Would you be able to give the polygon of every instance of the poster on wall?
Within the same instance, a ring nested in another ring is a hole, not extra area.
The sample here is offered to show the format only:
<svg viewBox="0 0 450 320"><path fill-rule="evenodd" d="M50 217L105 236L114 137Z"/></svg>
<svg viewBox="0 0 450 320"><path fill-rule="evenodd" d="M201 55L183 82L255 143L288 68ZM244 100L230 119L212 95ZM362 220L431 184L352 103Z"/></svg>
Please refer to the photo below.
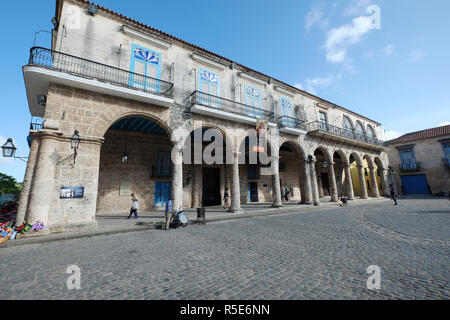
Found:
<svg viewBox="0 0 450 320"><path fill-rule="evenodd" d="M84 194L84 187L61 187L60 194L60 198L62 199L79 198L83 198Z"/></svg>

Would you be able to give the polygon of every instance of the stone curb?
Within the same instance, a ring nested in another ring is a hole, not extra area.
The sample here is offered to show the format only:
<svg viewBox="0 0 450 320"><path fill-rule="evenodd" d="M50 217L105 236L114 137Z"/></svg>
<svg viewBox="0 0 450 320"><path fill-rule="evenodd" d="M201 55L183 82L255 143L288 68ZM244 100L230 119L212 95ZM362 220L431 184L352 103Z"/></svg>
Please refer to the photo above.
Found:
<svg viewBox="0 0 450 320"><path fill-rule="evenodd" d="M93 230L81 232L77 232L34 237L22 239L10 240L6 243L0 246L0 249L18 246L52 242L57 241L85 238L106 235L145 231L149 230L160 229L161 224L157 223L152 225L127 227L104 229L106 230ZM266 216L279 214L308 212L321 209L336 209L336 206L311 206L301 208L300 212L299 212L299 208L281 208L250 211L242 214L232 214L213 217L206 220L207 223L211 223L223 221L249 218ZM381 198L379 199L371 199L368 201L353 203L352 206L363 206L369 202L378 201L390 201L390 199Z"/></svg>

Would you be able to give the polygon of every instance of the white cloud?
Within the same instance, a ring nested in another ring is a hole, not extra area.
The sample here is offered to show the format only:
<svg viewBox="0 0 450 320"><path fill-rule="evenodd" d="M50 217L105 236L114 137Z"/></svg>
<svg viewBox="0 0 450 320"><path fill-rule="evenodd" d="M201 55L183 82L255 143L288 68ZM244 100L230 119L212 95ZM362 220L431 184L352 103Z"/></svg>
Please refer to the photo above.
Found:
<svg viewBox="0 0 450 320"><path fill-rule="evenodd" d="M320 28L323 29L327 29L329 25L329 22L327 18L325 18L325 15L323 6L322 6L317 3L315 3L307 14L305 20L305 27L308 32L312 27L316 25Z"/></svg>
<svg viewBox="0 0 450 320"><path fill-rule="evenodd" d="M334 80L334 76L328 76L330 77L322 78L319 77L315 78L308 78L304 81L304 85L299 83L295 84L294 86L302 90L304 90L308 92L313 94L317 94L317 90L322 90L327 88L332 84ZM341 77L340 73L336 78L341 78Z"/></svg>
<svg viewBox="0 0 450 320"><path fill-rule="evenodd" d="M326 50L326 59L331 62L338 63L345 62L348 48L351 45L358 43L362 39L363 35L374 29L373 20L372 16L360 16L353 19L351 24L344 25L340 27L331 29L328 33L325 46Z"/></svg>
<svg viewBox="0 0 450 320"><path fill-rule="evenodd" d="M437 125L438 127L443 126L450 125L450 122L449 121L446 121L442 122Z"/></svg>
<svg viewBox="0 0 450 320"><path fill-rule="evenodd" d="M394 49L394 45L392 44L390 44L381 50L386 56L390 56L393 53Z"/></svg>
<svg viewBox="0 0 450 320"><path fill-rule="evenodd" d="M425 55L425 51L424 51L420 49L415 49L411 51L409 55L409 61L412 63L419 61Z"/></svg>
<svg viewBox="0 0 450 320"><path fill-rule="evenodd" d="M404 134L400 132L395 130L384 130L384 139L385 141L394 139L399 137Z"/></svg>
<svg viewBox="0 0 450 320"><path fill-rule="evenodd" d="M347 16L351 16L360 15L366 12L367 8L372 4L372 0L352 0L350 4L346 7L344 8L343 13L343 14Z"/></svg>

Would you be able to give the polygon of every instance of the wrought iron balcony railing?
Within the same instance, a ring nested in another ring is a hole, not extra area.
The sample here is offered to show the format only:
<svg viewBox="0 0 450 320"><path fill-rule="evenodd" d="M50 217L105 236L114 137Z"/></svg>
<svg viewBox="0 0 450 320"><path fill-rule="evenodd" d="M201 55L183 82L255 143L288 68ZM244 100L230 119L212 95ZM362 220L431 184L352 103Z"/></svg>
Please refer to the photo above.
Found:
<svg viewBox="0 0 450 320"><path fill-rule="evenodd" d="M274 113L269 111L251 106L227 99L219 97L198 91L194 91L189 98L191 108L195 104L212 108L218 110L232 113L253 118L257 119L260 118L266 119L269 121L274 121Z"/></svg>
<svg viewBox="0 0 450 320"><path fill-rule="evenodd" d="M422 171L421 164L420 162L404 162L399 165L400 172L405 173L417 172Z"/></svg>
<svg viewBox="0 0 450 320"><path fill-rule="evenodd" d="M34 65L45 68L68 73L88 78L93 78L102 81L108 82L112 84L143 91L167 97L173 97L173 84L162 80L153 78L93 61L63 53L39 47L33 47L30 51L29 65Z"/></svg>
<svg viewBox="0 0 450 320"><path fill-rule="evenodd" d="M30 125L30 130L33 130L38 131L42 129L43 127L43 123L31 122Z"/></svg>
<svg viewBox="0 0 450 320"><path fill-rule="evenodd" d="M377 139L376 137L368 136L363 133L358 132L345 128L339 127L320 121L315 121L307 124L307 132L323 132L331 134L337 136L354 140L374 145L382 146L385 143L382 141Z"/></svg>
<svg viewBox="0 0 450 320"><path fill-rule="evenodd" d="M277 118L277 122L280 128L289 127L304 130L306 131L307 129L306 121L304 120L284 115Z"/></svg>

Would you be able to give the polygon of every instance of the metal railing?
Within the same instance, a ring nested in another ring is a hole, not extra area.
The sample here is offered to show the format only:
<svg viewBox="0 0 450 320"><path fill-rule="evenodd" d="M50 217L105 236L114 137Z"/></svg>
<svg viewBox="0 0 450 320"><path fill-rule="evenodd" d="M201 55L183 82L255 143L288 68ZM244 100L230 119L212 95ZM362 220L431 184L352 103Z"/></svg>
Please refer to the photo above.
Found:
<svg viewBox="0 0 450 320"><path fill-rule="evenodd" d="M277 122L280 128L286 127L297 128L303 130L307 130L307 128L306 121L301 119L296 118L284 115L277 118Z"/></svg>
<svg viewBox="0 0 450 320"><path fill-rule="evenodd" d="M404 173L413 172L417 172L421 171L421 163L419 162L406 162L399 164L399 166L400 172Z"/></svg>
<svg viewBox="0 0 450 320"><path fill-rule="evenodd" d="M29 65L34 65L45 68L69 73L75 75L107 82L116 85L143 91L150 93L168 97L173 97L173 84L168 82L114 67L67 54L39 47L33 47L30 51Z"/></svg>
<svg viewBox="0 0 450 320"><path fill-rule="evenodd" d="M367 136L363 133L357 132L350 129L340 127L336 126L320 121L315 121L307 124L307 132L324 132L329 133L333 135L342 137L363 142L371 144L380 146L384 144L384 142L375 138L377 137Z"/></svg>
<svg viewBox="0 0 450 320"><path fill-rule="evenodd" d="M269 121L274 121L274 113L269 111L251 106L227 99L219 97L198 91L194 91L189 97L190 107L196 104L216 109L221 111L228 112L250 117L255 119L260 118L266 119Z"/></svg>
<svg viewBox="0 0 450 320"><path fill-rule="evenodd" d="M30 125L30 130L33 130L38 131L42 129L43 127L43 123L31 122Z"/></svg>

